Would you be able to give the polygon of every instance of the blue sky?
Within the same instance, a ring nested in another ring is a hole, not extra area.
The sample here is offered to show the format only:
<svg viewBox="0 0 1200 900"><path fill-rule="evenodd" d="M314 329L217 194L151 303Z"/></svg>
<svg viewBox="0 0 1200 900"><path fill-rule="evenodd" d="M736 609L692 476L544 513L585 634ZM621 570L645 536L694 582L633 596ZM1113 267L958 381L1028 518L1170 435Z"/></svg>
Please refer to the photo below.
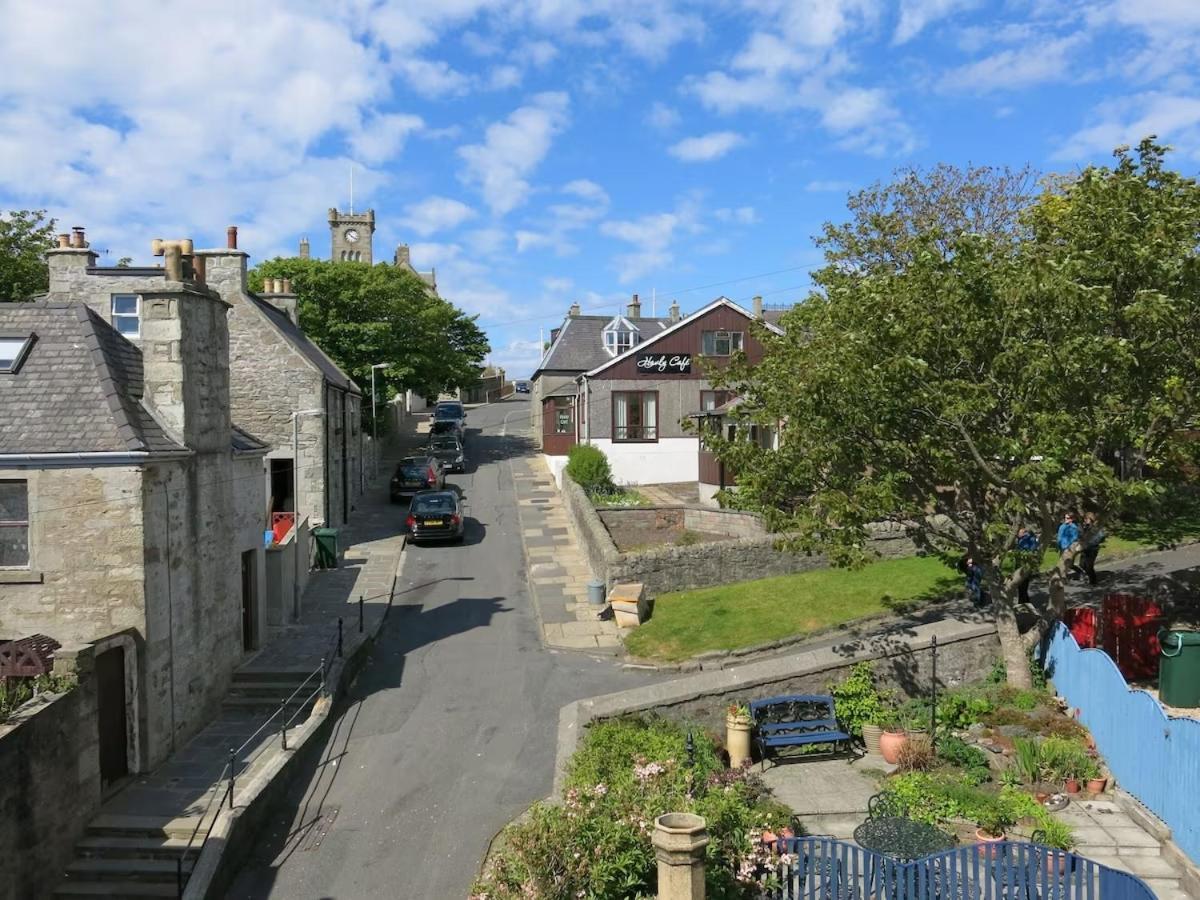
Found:
<svg viewBox="0 0 1200 900"><path fill-rule="evenodd" d="M674 2L670 0L446 0L413 3L187 2L110 2L104 20L73 5L0 0L0 208L45 207L64 225L85 224L95 248L147 262L150 238L192 236L200 246L221 245L226 224L240 225L242 246L256 258L292 253L301 234L311 238L315 255L328 253L327 207L348 208L350 169L355 169L355 206L376 209L375 257L389 259L396 242L408 242L418 268L436 267L443 295L482 317L498 361L515 376L528 375L538 356L539 329L553 328L574 299L593 311L614 311L634 292L692 310L719 294L785 304L804 295L808 269L820 260L811 240L823 221L843 219L847 192L887 177L898 165L975 162L1067 171L1108 158L1113 147L1153 132L1177 148L1174 164L1191 174L1200 155L1200 3L1190 0L1009 0L867 0Z"/></svg>

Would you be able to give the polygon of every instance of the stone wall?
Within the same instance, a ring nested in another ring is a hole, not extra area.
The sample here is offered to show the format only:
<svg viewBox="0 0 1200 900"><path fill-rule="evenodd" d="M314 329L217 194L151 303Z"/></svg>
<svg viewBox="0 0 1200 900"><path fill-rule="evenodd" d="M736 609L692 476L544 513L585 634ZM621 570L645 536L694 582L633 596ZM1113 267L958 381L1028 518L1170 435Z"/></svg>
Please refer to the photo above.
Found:
<svg viewBox="0 0 1200 900"><path fill-rule="evenodd" d="M824 555L786 551L776 547L780 536L763 534L757 516L747 513L696 508L635 508L596 511L580 487L563 472L561 492L567 512L595 577L605 580L609 586L619 582L642 582L652 597L668 592L720 585L829 567ZM758 536L680 546L665 546L638 552L619 553L602 519L624 516L657 517L662 515L680 517L687 528L710 532L719 527L733 533L753 533L757 528ZM917 549L900 524L880 523L873 526L869 549L883 559L915 555Z"/></svg>
<svg viewBox="0 0 1200 900"><path fill-rule="evenodd" d="M767 532L760 517L756 514L731 510L714 509L698 506L674 506L670 507L626 507L602 509L597 512L607 529L619 528L623 523L631 523L643 527L678 528L731 538L755 538L764 536Z"/></svg>
<svg viewBox="0 0 1200 900"><path fill-rule="evenodd" d="M235 455L232 465L234 483L233 500L234 529L233 533L234 551L243 562L249 564L252 587L253 618L252 623L254 648L260 647L266 632L266 574L264 533L269 526L263 458L260 454Z"/></svg>
<svg viewBox="0 0 1200 900"><path fill-rule="evenodd" d="M61 648L58 663L70 659L80 669L78 685L64 694L30 702L0 728L0 833L0 900L21 900L49 896L74 852L74 846L101 803L96 689L91 667L91 648L82 648L77 655L68 648Z"/></svg>

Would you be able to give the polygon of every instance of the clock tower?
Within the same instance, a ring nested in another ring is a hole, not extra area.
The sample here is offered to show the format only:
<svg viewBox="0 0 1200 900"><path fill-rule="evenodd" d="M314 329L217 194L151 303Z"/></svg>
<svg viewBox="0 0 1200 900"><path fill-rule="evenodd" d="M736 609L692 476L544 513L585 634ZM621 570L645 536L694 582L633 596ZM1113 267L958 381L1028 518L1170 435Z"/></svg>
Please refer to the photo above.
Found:
<svg viewBox="0 0 1200 900"><path fill-rule="evenodd" d="M373 264L372 242L375 225L374 211L370 209L363 213L343 213L334 208L330 208L328 218L331 234L331 260L336 261L360 261L369 264Z"/></svg>

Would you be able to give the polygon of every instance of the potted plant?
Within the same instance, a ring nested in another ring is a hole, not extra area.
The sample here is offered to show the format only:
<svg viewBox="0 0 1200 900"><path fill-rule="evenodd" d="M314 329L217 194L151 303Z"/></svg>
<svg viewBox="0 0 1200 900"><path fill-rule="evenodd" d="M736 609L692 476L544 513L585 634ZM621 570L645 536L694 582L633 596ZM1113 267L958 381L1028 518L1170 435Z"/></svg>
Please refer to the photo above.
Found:
<svg viewBox="0 0 1200 900"><path fill-rule="evenodd" d="M1068 794L1078 794L1081 788L1080 780L1086 776L1089 772L1094 770L1099 773L1093 761L1087 757L1085 751L1081 749L1074 753L1064 755L1061 766L1065 789Z"/></svg>
<svg viewBox="0 0 1200 900"><path fill-rule="evenodd" d="M1108 778L1103 775L1097 762L1089 756L1086 760L1079 777L1086 781L1086 785L1088 792L1095 794L1103 793L1107 785Z"/></svg>
<svg viewBox="0 0 1200 900"><path fill-rule="evenodd" d="M726 746L729 756L729 767L735 770L751 759L750 742L750 737L752 722L750 711L747 705L740 703L734 703L727 706L726 729Z"/></svg>
<svg viewBox="0 0 1200 900"><path fill-rule="evenodd" d="M1073 850L1076 844L1074 832L1070 825L1060 820L1047 816L1039 828L1032 835L1033 843L1041 845L1051 851L1041 854L1047 871L1052 873L1065 871L1067 858L1065 854Z"/></svg>
<svg viewBox="0 0 1200 900"><path fill-rule="evenodd" d="M882 727L882 732L880 736L880 752L885 761L893 765L898 764L903 748L908 744L909 738L903 726L898 720L893 718L885 722Z"/></svg>
<svg viewBox="0 0 1200 900"><path fill-rule="evenodd" d="M976 838L982 844L998 843L1005 840L1007 829L1015 825L1016 820L1006 804L998 800L990 800L977 809L974 820L977 827Z"/></svg>

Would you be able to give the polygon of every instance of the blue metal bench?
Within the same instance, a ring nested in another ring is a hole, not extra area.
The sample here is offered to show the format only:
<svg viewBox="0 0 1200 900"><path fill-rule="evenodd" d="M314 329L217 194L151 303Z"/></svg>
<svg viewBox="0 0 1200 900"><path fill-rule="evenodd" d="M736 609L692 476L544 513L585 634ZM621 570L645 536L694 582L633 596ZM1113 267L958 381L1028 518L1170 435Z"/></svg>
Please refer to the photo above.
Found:
<svg viewBox="0 0 1200 900"><path fill-rule="evenodd" d="M765 764L769 750L783 747L819 744L832 744L835 751L840 747L850 749L851 736L837 721L833 697L826 695L786 695L750 702L755 738L761 758Z"/></svg>

